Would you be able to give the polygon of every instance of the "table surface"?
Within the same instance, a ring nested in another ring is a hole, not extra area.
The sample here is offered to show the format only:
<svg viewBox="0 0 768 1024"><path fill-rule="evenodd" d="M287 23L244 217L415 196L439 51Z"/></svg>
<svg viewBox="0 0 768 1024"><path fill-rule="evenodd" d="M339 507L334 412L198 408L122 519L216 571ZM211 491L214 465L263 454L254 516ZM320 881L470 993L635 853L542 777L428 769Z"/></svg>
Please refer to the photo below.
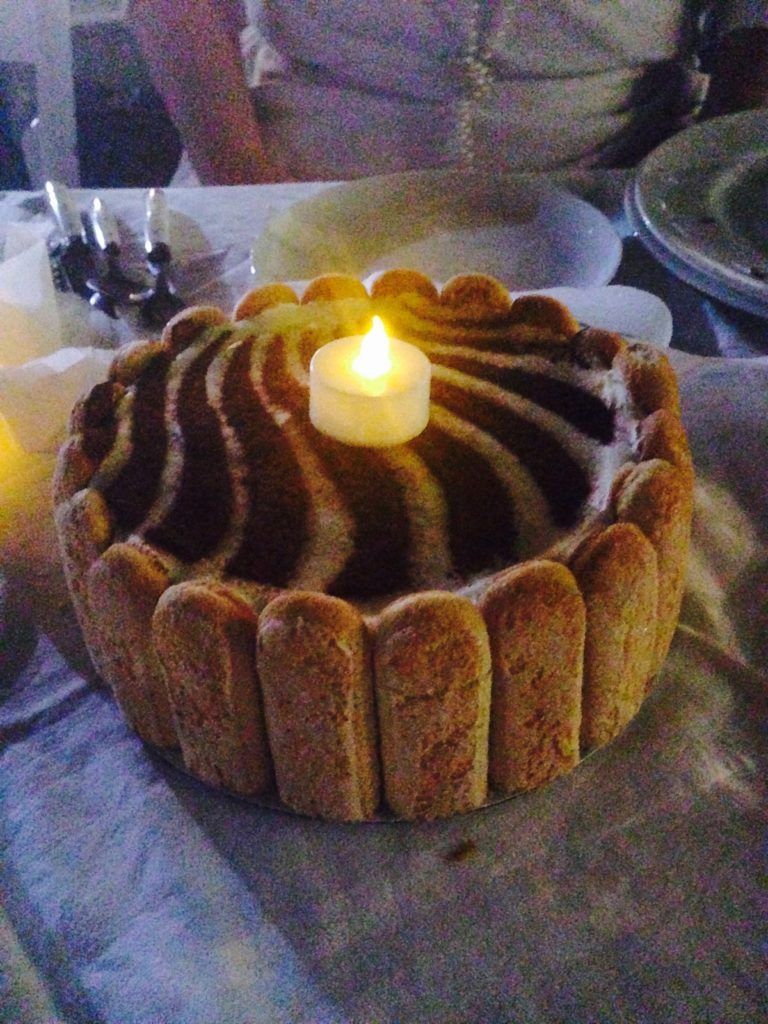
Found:
<svg viewBox="0 0 768 1024"><path fill-rule="evenodd" d="M570 775L536 792L448 822L335 826L265 809L209 791L151 755L127 729L111 699L92 673L72 615L56 554L48 503L52 455L32 455L12 477L0 475L0 1017L14 1021L135 1022L353 1022L690 1021L729 1024L767 1019L768 994L761 956L760 873L764 866L766 749L764 736L768 616L768 323L713 302L668 274L630 237L616 279L663 297L674 316L672 359L679 373L683 410L697 472L693 551L680 628L656 689L627 731ZM168 192L179 234L178 267L188 298L230 306L250 284L249 249L270 216L327 185L278 185ZM621 224L622 174L572 175L565 183ZM17 193L0 197L0 226L31 213L37 200ZM127 223L140 216L141 193L119 189L108 198ZM451 854L464 842L473 852L461 860Z"/></svg>

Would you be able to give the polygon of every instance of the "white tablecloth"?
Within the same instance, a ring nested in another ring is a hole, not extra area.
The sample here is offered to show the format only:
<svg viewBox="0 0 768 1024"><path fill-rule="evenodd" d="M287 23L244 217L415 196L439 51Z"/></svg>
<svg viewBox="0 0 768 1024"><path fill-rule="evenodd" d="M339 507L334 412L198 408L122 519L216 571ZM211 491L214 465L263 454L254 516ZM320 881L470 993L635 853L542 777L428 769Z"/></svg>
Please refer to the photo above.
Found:
<svg viewBox="0 0 768 1024"><path fill-rule="evenodd" d="M0 1020L100 1024L411 1022L750 1022L766 1019L768 992L759 950L764 930L760 907L765 831L765 670L768 635L768 323L727 310L676 281L629 239L617 280L661 294L675 315L674 353L698 477L693 556L681 626L656 691L624 735L553 786L442 824L337 826L305 820L212 793L153 757L127 729L108 694L95 680L75 625L56 557L48 496L52 456L31 456L11 478L0 475L0 894ZM310 193L315 186L272 186L260 188L180 190L168 196L183 228L179 275L190 297L230 304L249 285L248 250L269 214ZM608 212L619 215L622 176L600 175L571 182ZM122 191L109 196L121 218L140 217L140 194ZM0 225L19 216L19 194L0 199ZM451 855L465 841L473 852L462 860Z"/></svg>

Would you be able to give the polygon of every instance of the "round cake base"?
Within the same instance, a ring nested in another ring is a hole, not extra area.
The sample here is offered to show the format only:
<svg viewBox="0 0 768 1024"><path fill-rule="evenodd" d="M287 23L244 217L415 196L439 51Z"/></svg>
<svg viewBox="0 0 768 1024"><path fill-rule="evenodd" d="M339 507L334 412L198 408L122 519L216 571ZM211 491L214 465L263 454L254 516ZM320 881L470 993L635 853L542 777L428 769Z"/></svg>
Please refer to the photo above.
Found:
<svg viewBox="0 0 768 1024"><path fill-rule="evenodd" d="M144 745L152 757L164 767L169 767L187 780L192 782L203 791L215 797L224 797L257 808L315 822L319 820L317 816L295 810L279 800L276 794L252 795L241 794L203 781L186 768L180 751L158 748L145 743ZM484 803L477 807L453 816L462 818L480 813L491 808L540 791L543 787L538 786L536 790L519 790L510 794L498 794L490 793ZM366 825L413 824L413 820L402 817L383 809L371 817L362 820L348 821L327 820L327 824L355 826ZM593 758L600 751L594 750L583 757L580 763ZM432 820L436 822L452 820L447 818ZM553 778L552 783L558 780Z"/></svg>

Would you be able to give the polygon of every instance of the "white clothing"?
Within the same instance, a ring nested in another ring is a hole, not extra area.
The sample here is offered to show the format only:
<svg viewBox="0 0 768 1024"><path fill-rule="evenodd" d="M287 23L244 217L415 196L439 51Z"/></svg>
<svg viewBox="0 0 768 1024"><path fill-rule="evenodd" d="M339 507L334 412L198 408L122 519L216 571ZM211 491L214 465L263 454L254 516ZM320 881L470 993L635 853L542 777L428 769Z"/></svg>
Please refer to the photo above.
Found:
<svg viewBox="0 0 768 1024"><path fill-rule="evenodd" d="M254 25L246 31L255 101L266 144L290 173L299 178L343 178L429 166L468 164L500 170L543 169L570 164L611 165L632 162L692 118L706 86L695 60L703 4L697 0L565 0L559 2L484 0L250 0ZM720 3L726 25L768 23L768 3L758 0Z"/></svg>

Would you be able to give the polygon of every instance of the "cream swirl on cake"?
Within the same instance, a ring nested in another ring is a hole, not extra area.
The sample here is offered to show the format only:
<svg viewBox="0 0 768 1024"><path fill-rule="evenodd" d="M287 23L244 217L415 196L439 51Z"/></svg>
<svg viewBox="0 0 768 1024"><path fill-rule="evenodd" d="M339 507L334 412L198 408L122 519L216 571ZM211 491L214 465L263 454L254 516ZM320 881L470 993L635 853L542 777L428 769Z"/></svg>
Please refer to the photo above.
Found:
<svg viewBox="0 0 768 1024"><path fill-rule="evenodd" d="M450 320L454 340L446 344L444 323L433 315L442 306L385 298L345 298L305 305L281 305L243 323L211 325L180 352L156 349L100 426L112 442L93 481L113 513L118 536L138 536L175 559L179 576L210 570L275 587L312 589L347 598L374 598L431 587L456 587L544 550L603 506L607 482L633 449L632 424L616 401L606 370L581 367L556 341L526 337L526 326L499 317L490 323ZM365 332L377 310L399 335L423 349L433 366L431 418L427 429L413 441L393 449L354 448L318 433L308 420L308 363L315 349L337 336ZM552 307L565 337L579 330Z"/></svg>

